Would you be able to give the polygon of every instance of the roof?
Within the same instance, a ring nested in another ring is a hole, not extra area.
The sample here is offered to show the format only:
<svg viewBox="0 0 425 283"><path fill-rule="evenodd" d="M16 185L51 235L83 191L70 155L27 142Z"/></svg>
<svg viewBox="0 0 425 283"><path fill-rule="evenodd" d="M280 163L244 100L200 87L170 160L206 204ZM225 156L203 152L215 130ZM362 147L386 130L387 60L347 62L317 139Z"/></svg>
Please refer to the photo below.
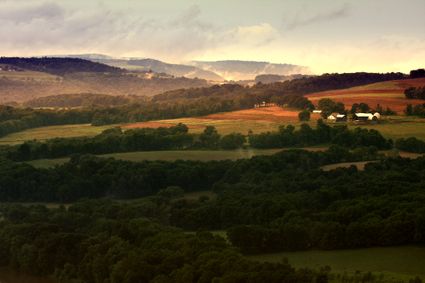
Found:
<svg viewBox="0 0 425 283"><path fill-rule="evenodd" d="M355 113L355 116L359 117L368 118L374 115L370 113Z"/></svg>

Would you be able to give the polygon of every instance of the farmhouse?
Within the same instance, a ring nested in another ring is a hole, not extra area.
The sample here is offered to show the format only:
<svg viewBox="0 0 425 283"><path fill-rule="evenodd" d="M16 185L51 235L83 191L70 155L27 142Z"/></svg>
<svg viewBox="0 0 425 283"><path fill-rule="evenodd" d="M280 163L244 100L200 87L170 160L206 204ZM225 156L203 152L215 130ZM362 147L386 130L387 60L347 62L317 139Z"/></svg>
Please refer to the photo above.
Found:
<svg viewBox="0 0 425 283"><path fill-rule="evenodd" d="M335 113L333 113L327 117L327 120L330 122L346 122L347 120L347 115L343 114Z"/></svg>
<svg viewBox="0 0 425 283"><path fill-rule="evenodd" d="M381 116L378 112L377 112L373 114L371 113L355 113L353 117L353 120L357 122L376 122L380 120Z"/></svg>

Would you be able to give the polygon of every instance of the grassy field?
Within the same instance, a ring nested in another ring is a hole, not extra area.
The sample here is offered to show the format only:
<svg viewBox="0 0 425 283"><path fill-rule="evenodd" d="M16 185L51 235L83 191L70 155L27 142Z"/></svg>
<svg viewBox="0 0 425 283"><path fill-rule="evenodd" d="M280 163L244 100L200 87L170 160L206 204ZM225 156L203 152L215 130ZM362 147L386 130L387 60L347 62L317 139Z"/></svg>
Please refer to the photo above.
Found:
<svg viewBox="0 0 425 283"><path fill-rule="evenodd" d="M261 261L272 262L280 262L283 258L287 258L290 264L299 268L303 267L318 268L326 266L330 266L333 272L340 273L353 273L357 271L367 272L368 271L379 274L381 273L387 276L402 279L408 279L417 275L425 279L425 247L406 246L404 247L371 248L366 249L327 251L314 251L290 252L252 256L249 258Z"/></svg>
<svg viewBox="0 0 425 283"><path fill-rule="evenodd" d="M93 136L99 134L104 130L108 128L114 127L114 125L110 125L97 127L92 126L89 124L77 124L75 125L64 125L44 127L30 129L23 131L11 134L4 137L0 138L0 145L7 144L18 144L28 140L43 140L61 137L62 138L76 137L85 136Z"/></svg>
<svg viewBox="0 0 425 283"><path fill-rule="evenodd" d="M228 159L233 160L248 158L259 155L271 155L283 150L281 149L251 149L247 150L199 150L165 151L143 151L139 152L117 153L101 155L99 157L109 157L136 162L147 160L153 161L156 160L168 161L183 160L198 160L202 161L219 160L224 160ZM38 168L47 168L62 164L68 161L70 158L60 158L56 159L43 159L26 162ZM315 149L319 150L322 148L313 148Z"/></svg>

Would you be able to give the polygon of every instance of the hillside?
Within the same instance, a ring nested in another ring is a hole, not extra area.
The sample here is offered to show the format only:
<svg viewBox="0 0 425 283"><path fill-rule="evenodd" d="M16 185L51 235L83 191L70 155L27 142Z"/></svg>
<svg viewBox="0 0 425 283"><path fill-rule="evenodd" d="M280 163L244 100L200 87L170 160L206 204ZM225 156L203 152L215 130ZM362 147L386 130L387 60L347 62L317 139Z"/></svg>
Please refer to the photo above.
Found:
<svg viewBox="0 0 425 283"><path fill-rule="evenodd" d="M42 58L30 58L8 57L0 57L0 65L7 65L15 67L20 69L14 71L21 71L21 69L32 71L43 72L55 75L62 75L70 73L83 72L108 73L120 73L125 71L122 69L91 61L78 58L50 58L46 57Z"/></svg>
<svg viewBox="0 0 425 283"><path fill-rule="evenodd" d="M347 108L351 108L352 104L363 102L368 104L369 106L374 107L379 104L384 108L388 107L392 110L401 113L405 110L407 104L415 105L424 103L424 100L406 99L404 93L404 89L411 87L420 87L425 86L425 78L420 78L416 79L396 80L374 83L350 88L312 93L305 96L316 105L321 98L329 98L344 103Z"/></svg>
<svg viewBox="0 0 425 283"><path fill-rule="evenodd" d="M131 72L102 64L80 59L64 58L0 58L0 103L19 102L27 101L40 97L64 94L95 93L99 93L109 95L135 95L152 96L166 91L178 89L209 86L205 80L184 78L177 78L167 75L148 72Z"/></svg>
<svg viewBox="0 0 425 283"><path fill-rule="evenodd" d="M118 106L145 100L145 98L140 96L114 96L102 94L84 93L80 93L76 94L66 94L49 96L36 98L25 102L22 104L27 107L38 108L43 108L45 107L52 108L84 107L101 106Z"/></svg>

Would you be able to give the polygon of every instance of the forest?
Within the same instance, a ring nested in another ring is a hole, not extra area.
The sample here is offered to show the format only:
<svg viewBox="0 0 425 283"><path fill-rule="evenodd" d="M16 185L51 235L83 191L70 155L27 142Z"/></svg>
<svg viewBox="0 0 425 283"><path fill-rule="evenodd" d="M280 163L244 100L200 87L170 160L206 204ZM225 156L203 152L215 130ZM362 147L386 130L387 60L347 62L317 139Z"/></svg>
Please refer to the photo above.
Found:
<svg viewBox="0 0 425 283"><path fill-rule="evenodd" d="M77 283L96 283L100 282L123 283L165 283L178 282L182 283L195 282L205 283L212 282L243 282L252 283L265 281L270 283L289 282L300 283L315 282L328 283L329 270L317 271L306 269L295 270L287 262L277 263L262 263L249 260L245 258L220 237L207 232L188 234L177 228L162 224L158 221L147 216L148 202L141 202L130 204L118 203L106 200L78 202L68 209L62 208L50 210L42 206L25 207L21 206L2 206L1 211L5 218L0 224L0 266L11 266L22 273L44 276L52 276L60 282ZM157 203L164 201L159 199Z"/></svg>
<svg viewBox="0 0 425 283"><path fill-rule="evenodd" d="M285 151L271 156L259 156L248 160L200 162L190 161L136 163L88 156L74 156L69 163L49 169L37 169L28 165L3 159L0 164L0 201L5 202L73 202L84 199L94 199L77 202L68 208L48 209L43 206L26 207L4 203L0 207L4 219L0 223L0 263L29 274L52 275L66 282L146 282L193 282L207 282L217 277L218 282L258 282L258 275L272 282L319 282L328 282L330 275L325 271L295 270L285 263L273 264L251 262L241 257L240 253L247 254L315 249L334 249L419 244L425 244L425 211L422 204L425 199L425 158L414 159L388 158L377 154L376 148L358 148L354 150L332 145L329 150L322 152L311 152L300 150ZM374 159L362 172L354 166L325 172L319 168L326 164ZM225 229L232 247L222 238L203 232L186 234L181 231L204 231ZM212 191L216 196L185 199L184 192Z"/></svg>

